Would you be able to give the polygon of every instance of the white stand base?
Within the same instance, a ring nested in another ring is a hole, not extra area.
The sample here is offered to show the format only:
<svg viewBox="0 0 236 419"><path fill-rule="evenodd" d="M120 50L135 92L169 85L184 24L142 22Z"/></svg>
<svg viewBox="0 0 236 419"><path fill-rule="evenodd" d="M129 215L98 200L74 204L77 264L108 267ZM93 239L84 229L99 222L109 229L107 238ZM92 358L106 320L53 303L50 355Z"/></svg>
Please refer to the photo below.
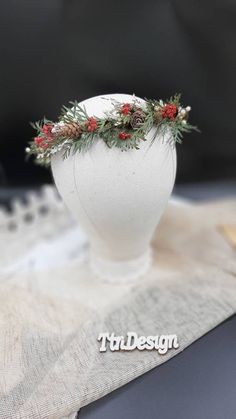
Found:
<svg viewBox="0 0 236 419"><path fill-rule="evenodd" d="M152 251L150 247L146 252L137 258L133 259L117 261L99 258L98 256L91 251L90 254L90 266L95 276L103 280L111 282L120 281L130 281L138 279L143 276L147 273L152 264Z"/></svg>

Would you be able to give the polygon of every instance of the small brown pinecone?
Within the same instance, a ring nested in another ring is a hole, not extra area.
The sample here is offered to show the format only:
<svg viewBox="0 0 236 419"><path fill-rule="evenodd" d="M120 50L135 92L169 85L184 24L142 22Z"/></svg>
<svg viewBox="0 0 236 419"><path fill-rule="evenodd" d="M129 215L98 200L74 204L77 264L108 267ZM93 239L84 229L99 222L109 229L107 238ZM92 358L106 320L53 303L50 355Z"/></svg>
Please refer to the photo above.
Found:
<svg viewBox="0 0 236 419"><path fill-rule="evenodd" d="M161 108L156 107L154 110L153 119L154 119L154 123L157 124L162 120L162 115Z"/></svg>
<svg viewBox="0 0 236 419"><path fill-rule="evenodd" d="M60 136L65 137L71 139L75 139L80 137L82 133L82 129L79 124L75 122L70 122L72 123L66 123L63 125L59 127L57 127L56 134L58 136Z"/></svg>
<svg viewBox="0 0 236 419"><path fill-rule="evenodd" d="M138 128L144 123L146 116L145 112L141 109L138 109L132 113L130 119L130 124L133 129Z"/></svg>

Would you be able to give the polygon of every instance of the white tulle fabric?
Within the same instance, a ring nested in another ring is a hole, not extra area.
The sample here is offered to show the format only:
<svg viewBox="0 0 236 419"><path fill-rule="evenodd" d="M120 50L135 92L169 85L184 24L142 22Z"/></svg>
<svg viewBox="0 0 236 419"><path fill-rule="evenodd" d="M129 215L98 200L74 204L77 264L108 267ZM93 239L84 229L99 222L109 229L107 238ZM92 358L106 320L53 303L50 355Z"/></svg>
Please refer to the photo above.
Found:
<svg viewBox="0 0 236 419"><path fill-rule="evenodd" d="M88 242L85 236L67 212L53 187L46 185L39 194L29 193L26 204L14 201L12 214L0 211L0 373L0 418L5 419L52 419L73 418L81 407L117 388L175 355L236 311L236 264L235 251L217 229L220 223L236 224L236 201L225 201L201 205L178 205L170 203L154 237L153 244L154 264L151 271L138 281L112 283L100 281L89 271L87 259ZM154 351L112 352L100 353L97 338L100 332L114 332L118 335L124 335L130 330L144 335L177 334L180 347L161 356Z"/></svg>

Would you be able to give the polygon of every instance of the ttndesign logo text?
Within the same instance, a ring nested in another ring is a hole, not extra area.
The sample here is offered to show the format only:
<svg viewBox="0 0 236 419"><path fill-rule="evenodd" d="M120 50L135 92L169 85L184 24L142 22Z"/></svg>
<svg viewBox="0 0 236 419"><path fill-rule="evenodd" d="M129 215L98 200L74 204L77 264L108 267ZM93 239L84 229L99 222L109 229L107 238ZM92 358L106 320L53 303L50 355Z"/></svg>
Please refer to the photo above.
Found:
<svg viewBox="0 0 236 419"><path fill-rule="evenodd" d="M179 345L177 335L173 334L174 335L146 336L138 336L136 332L127 332L127 337L121 336L117 336L113 333L104 332L99 334L98 341L101 342L100 352L106 352L108 348L111 351L131 351L137 349L141 351L146 350L157 350L159 354L166 354L169 349L178 349Z"/></svg>

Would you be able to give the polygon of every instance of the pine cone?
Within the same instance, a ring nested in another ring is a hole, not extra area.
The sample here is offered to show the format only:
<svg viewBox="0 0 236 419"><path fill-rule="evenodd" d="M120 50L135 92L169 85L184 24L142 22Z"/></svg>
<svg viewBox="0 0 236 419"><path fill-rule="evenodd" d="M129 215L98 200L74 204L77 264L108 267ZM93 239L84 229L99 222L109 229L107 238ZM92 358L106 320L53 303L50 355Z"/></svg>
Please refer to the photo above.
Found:
<svg viewBox="0 0 236 419"><path fill-rule="evenodd" d="M154 113L153 115L154 123L157 124L162 120L162 115L161 108L157 107L155 108L154 109Z"/></svg>
<svg viewBox="0 0 236 419"><path fill-rule="evenodd" d="M130 124L133 129L138 128L144 123L146 116L145 112L141 109L138 109L134 112L133 112L130 118Z"/></svg>
<svg viewBox="0 0 236 419"><path fill-rule="evenodd" d="M75 139L80 137L82 133L82 129L79 124L75 122L70 122L72 123L65 123L64 125L58 126L57 127L55 132L57 136L60 136L65 137L71 139Z"/></svg>

